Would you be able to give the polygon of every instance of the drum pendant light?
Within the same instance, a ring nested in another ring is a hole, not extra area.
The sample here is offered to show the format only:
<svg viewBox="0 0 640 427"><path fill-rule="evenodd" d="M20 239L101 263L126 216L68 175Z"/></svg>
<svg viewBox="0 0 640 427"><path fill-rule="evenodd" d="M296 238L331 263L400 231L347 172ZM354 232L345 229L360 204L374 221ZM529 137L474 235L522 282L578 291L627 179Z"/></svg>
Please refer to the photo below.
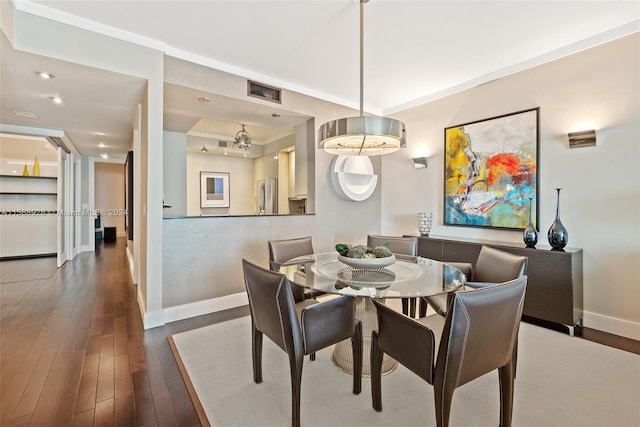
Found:
<svg viewBox="0 0 640 427"><path fill-rule="evenodd" d="M344 118L331 121L322 125L319 130L320 145L327 153L337 155L347 155L368 156L388 154L406 146L405 137L405 124L395 119L376 116L365 116L363 102L363 74L364 50L363 46L364 24L364 5L369 0L360 0L360 116Z"/></svg>

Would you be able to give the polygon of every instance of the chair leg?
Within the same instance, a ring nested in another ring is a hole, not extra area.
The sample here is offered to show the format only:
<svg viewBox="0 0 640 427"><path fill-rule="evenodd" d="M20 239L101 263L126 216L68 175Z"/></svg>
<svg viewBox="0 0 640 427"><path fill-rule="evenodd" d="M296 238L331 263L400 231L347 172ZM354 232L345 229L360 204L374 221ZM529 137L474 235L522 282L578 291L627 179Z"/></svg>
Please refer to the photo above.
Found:
<svg viewBox="0 0 640 427"><path fill-rule="evenodd" d="M370 373L371 383L372 403L373 409L379 412L382 411L381 390L381 376L383 353L379 346L379 337L377 331L372 331L372 337L370 353Z"/></svg>
<svg viewBox="0 0 640 427"><path fill-rule="evenodd" d="M513 403L514 383L514 379L515 367L513 361L509 361L505 366L499 368L500 394L500 406L501 410L500 417L500 427L510 427L512 420Z"/></svg>
<svg viewBox="0 0 640 427"><path fill-rule="evenodd" d="M408 316L409 314L409 298L402 298L402 312L403 314Z"/></svg>
<svg viewBox="0 0 640 427"><path fill-rule="evenodd" d="M301 384L304 355L302 354L298 355L294 354L289 355L291 377L292 419L292 427L300 427L300 416L301 394Z"/></svg>
<svg viewBox="0 0 640 427"><path fill-rule="evenodd" d="M315 361L316 359L316 353L314 352L310 354L310 359L311 361Z"/></svg>
<svg viewBox="0 0 640 427"><path fill-rule="evenodd" d="M427 310L427 303L425 299L424 298L420 298L419 301L419 312L418 317L421 318L426 316Z"/></svg>
<svg viewBox="0 0 640 427"><path fill-rule="evenodd" d="M409 317L414 318L415 318L416 314L416 298L410 298L409 301Z"/></svg>
<svg viewBox="0 0 640 427"><path fill-rule="evenodd" d="M255 328L252 324L252 352L253 372L254 382L259 384L263 381L262 376L262 361L261 357L262 353L263 333Z"/></svg>
<svg viewBox="0 0 640 427"><path fill-rule="evenodd" d="M354 333L351 339L354 365L353 366L353 394L360 394L362 385L362 376L363 354L362 324L359 320L356 324Z"/></svg>
<svg viewBox="0 0 640 427"><path fill-rule="evenodd" d="M448 427L453 393L455 391L455 387L450 389L446 387L441 383L434 384L434 397L435 401L436 423L437 427Z"/></svg>
<svg viewBox="0 0 640 427"><path fill-rule="evenodd" d="M514 381L517 375L517 365L518 345L518 335L516 335L514 346L512 359L513 365L513 373Z"/></svg>

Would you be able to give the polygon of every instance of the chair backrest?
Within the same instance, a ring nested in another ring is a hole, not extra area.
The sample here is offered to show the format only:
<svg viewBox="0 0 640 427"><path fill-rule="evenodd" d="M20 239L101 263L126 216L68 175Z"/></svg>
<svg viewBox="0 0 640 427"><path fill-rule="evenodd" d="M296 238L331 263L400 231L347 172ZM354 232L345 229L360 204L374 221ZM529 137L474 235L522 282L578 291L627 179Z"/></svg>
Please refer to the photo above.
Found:
<svg viewBox="0 0 640 427"><path fill-rule="evenodd" d="M445 388L453 389L496 369L504 366L512 359L522 314L527 278L524 276L512 281L465 292L456 293L448 311L437 356L434 375L434 384L446 384Z"/></svg>
<svg viewBox="0 0 640 427"><path fill-rule="evenodd" d="M244 259L242 260L245 285L248 295L252 321L256 328L269 338L286 352L293 351L296 346L302 346L300 327L296 312L294 299L288 279L282 274L267 270Z"/></svg>
<svg viewBox="0 0 640 427"><path fill-rule="evenodd" d="M503 283L521 277L526 274L526 270L528 257L513 254L483 245L481 249L473 271L472 282Z"/></svg>
<svg viewBox="0 0 640 427"><path fill-rule="evenodd" d="M400 237L394 236L372 235L367 235L367 246L372 247L389 242L389 249L395 254L405 255L416 258L418 250L418 237Z"/></svg>
<svg viewBox="0 0 640 427"><path fill-rule="evenodd" d="M314 253L311 236L296 238L291 239L275 240L268 241L269 257L270 269L273 271L278 271L282 263L283 263L292 258L305 255L310 255Z"/></svg>

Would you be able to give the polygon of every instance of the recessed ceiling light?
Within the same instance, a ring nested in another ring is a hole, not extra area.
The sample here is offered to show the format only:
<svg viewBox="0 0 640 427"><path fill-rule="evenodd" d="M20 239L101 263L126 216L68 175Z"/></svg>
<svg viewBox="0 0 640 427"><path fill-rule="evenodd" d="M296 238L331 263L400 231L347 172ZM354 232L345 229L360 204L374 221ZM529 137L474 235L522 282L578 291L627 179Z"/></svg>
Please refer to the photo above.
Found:
<svg viewBox="0 0 640 427"><path fill-rule="evenodd" d="M210 102L210 99L206 97L200 97L199 96L198 101L202 103L206 103Z"/></svg>
<svg viewBox="0 0 640 427"><path fill-rule="evenodd" d="M50 96L49 98L56 104L61 104L63 103L63 99L59 97L55 96Z"/></svg>
<svg viewBox="0 0 640 427"><path fill-rule="evenodd" d="M51 79L55 78L55 75L52 74L47 72L41 71L36 71L36 73L35 74L44 79Z"/></svg>
<svg viewBox="0 0 640 427"><path fill-rule="evenodd" d="M281 117L280 114L276 113L273 113L272 116L273 118L277 118Z"/></svg>
<svg viewBox="0 0 640 427"><path fill-rule="evenodd" d="M104 154L100 154L100 157L104 159L107 159L108 157L108 155L103 153Z"/></svg>
<svg viewBox="0 0 640 427"><path fill-rule="evenodd" d="M104 142L101 141L98 145L100 148L103 148L107 146L105 145Z"/></svg>

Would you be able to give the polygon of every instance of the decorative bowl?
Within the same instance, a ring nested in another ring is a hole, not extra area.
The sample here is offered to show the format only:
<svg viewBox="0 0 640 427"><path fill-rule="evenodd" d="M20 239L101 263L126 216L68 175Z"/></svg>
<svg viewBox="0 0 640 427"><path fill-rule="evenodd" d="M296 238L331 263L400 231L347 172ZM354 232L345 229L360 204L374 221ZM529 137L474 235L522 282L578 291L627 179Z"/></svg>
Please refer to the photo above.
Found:
<svg viewBox="0 0 640 427"><path fill-rule="evenodd" d="M340 255L338 255L338 260L347 265L354 268L359 269L377 269L386 267L391 265L395 263L396 259L394 255L382 258L351 258Z"/></svg>

